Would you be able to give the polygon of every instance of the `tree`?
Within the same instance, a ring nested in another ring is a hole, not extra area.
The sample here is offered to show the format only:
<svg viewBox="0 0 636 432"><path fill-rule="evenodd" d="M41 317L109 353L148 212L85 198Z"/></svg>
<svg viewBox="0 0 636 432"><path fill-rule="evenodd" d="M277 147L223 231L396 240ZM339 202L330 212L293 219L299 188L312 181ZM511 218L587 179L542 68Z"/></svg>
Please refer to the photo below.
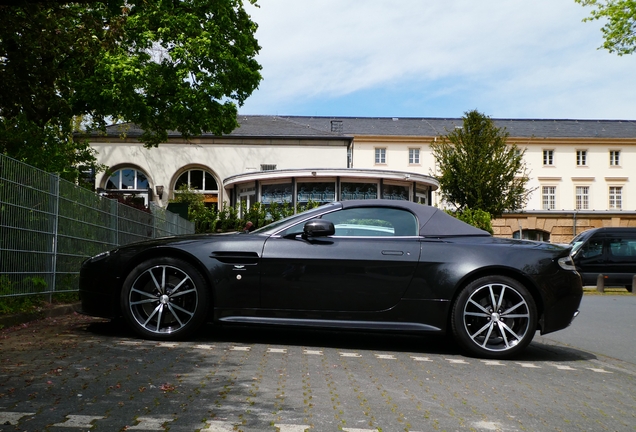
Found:
<svg viewBox="0 0 636 432"><path fill-rule="evenodd" d="M636 1L632 0L574 0L578 3L584 6L589 6L593 8L589 17L585 18L584 21L592 21L597 20L608 19L601 29L605 41L602 46L611 53L617 53L619 56L633 53L636 49Z"/></svg>
<svg viewBox="0 0 636 432"><path fill-rule="evenodd" d="M20 6L0 6L0 95L0 152L48 171L56 171L69 180L75 180L85 165L94 165L95 158L87 142L78 142L73 139L73 121L75 115L81 114L79 107L74 107L72 101L74 88L83 76L91 73L102 49L98 39L102 31L101 11L88 9L75 4L63 5L55 3L48 4L26 3Z"/></svg>
<svg viewBox="0 0 636 432"><path fill-rule="evenodd" d="M231 132L237 127L237 109L257 87L261 79L260 66L254 59L260 49L254 35L257 27L243 8L243 0L153 0L131 3L124 0L86 1L80 2L32 2L0 7L0 152L50 171L62 172L66 178L77 176L81 164L94 165L95 159L87 141L77 139L77 124L88 130L103 130L110 121L136 123L144 132L140 139L148 148L166 141L170 130L178 131L187 138L207 131L218 135Z"/></svg>
<svg viewBox="0 0 636 432"><path fill-rule="evenodd" d="M492 217L490 213L479 209L473 210L468 208L460 212L458 211L454 212L447 210L445 211L450 215L455 217L460 220L478 228L488 232L492 235L494 233L491 221Z"/></svg>
<svg viewBox="0 0 636 432"><path fill-rule="evenodd" d="M462 127L447 132L447 136L439 136L430 146L439 168L439 175L435 175L440 184L442 198L448 203L454 205L459 212L469 209L486 211L494 217L500 216L503 212L523 208L531 192L526 187L528 180L527 169L523 159L524 151L519 151L515 144L508 145L506 141L509 136L505 129L497 128L489 117L474 110L465 113Z"/></svg>

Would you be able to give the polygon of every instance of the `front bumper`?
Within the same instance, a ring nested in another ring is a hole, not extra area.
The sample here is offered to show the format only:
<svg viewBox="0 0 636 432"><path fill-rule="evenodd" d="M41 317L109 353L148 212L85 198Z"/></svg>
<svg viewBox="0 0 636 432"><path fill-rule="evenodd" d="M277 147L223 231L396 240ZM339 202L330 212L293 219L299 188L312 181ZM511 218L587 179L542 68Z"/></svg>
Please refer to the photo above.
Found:
<svg viewBox="0 0 636 432"><path fill-rule="evenodd" d="M112 318L120 315L119 297L121 285L121 281L114 273L110 267L109 260L94 261L88 260L82 266L80 270L79 287L79 295L81 303L81 308L80 312L84 314L97 317Z"/></svg>
<svg viewBox="0 0 636 432"><path fill-rule="evenodd" d="M543 281L542 288L544 300L544 307L542 316L540 320L541 334L545 334L560 330L568 327L579 313L579 308L583 294L582 284L580 275L576 272L561 271L556 275L547 278Z"/></svg>

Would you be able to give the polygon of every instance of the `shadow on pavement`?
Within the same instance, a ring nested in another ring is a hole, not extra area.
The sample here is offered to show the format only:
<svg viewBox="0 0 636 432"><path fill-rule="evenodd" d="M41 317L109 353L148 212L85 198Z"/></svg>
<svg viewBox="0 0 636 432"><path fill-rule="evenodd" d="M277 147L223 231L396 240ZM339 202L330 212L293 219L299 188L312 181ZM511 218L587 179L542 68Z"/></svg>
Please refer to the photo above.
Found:
<svg viewBox="0 0 636 432"><path fill-rule="evenodd" d="M223 326L207 324L188 341L199 343L217 343L256 344L298 346L317 349L322 348L392 352L407 352L411 353L447 356L465 355L450 337L434 335L419 335L375 332L304 329L268 327ZM538 334L535 340L520 354L508 360L531 362L570 362L596 359L596 355L540 338ZM86 331L101 336L119 338L137 338L122 319L96 322L88 325Z"/></svg>
<svg viewBox="0 0 636 432"><path fill-rule="evenodd" d="M522 354L524 361L547 362L563 362L586 361L597 359L597 356L591 353L578 349L553 342L549 342L535 336L535 339L526 349Z"/></svg>

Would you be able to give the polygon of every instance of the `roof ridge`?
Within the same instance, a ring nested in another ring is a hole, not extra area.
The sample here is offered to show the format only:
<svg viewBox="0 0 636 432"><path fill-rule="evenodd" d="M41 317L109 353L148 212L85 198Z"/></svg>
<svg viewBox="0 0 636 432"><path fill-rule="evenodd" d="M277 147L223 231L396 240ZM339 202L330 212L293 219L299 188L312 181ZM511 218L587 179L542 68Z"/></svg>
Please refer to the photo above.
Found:
<svg viewBox="0 0 636 432"><path fill-rule="evenodd" d="M291 121L295 119L348 120L393 120L438 121L446 121L463 120L463 117L422 117L400 116L322 116L300 115L263 115L241 114L242 117L275 117ZM636 123L636 119L594 119L572 118L522 118L500 117L490 117L492 121L537 122L564 122L568 121L581 122L615 122Z"/></svg>

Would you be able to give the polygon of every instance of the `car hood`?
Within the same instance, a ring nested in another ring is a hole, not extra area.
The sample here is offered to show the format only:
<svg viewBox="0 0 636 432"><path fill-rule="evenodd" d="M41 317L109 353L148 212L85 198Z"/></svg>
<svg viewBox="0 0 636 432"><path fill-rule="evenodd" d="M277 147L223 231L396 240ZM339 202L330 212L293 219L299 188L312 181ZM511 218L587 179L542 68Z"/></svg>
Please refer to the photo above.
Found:
<svg viewBox="0 0 636 432"><path fill-rule="evenodd" d="M201 234L184 235L165 237L141 241L128 244L115 248L112 250L122 251L134 249L135 250L141 250L150 248L165 247L185 247L190 244L195 243L212 243L222 241L240 242L250 240L254 240L256 236L265 238L268 236L260 236L257 234L248 234L240 232L229 232L227 233Z"/></svg>

